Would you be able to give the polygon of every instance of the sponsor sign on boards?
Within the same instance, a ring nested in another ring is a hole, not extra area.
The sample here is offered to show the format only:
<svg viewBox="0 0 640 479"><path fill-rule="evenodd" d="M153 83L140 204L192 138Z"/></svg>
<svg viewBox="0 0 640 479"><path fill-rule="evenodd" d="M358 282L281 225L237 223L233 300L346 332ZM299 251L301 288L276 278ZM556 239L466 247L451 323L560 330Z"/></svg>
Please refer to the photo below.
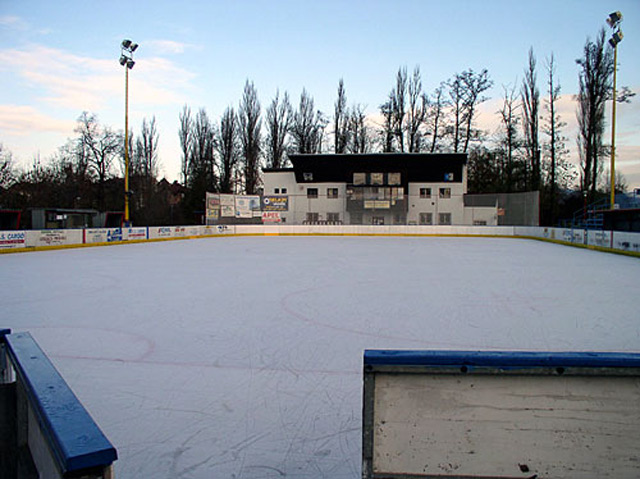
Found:
<svg viewBox="0 0 640 479"><path fill-rule="evenodd" d="M262 196L262 211L288 211L288 196Z"/></svg>
<svg viewBox="0 0 640 479"><path fill-rule="evenodd" d="M3 232L0 232L0 249L6 249L21 248L25 247L26 233L23 231L7 231Z"/></svg>
<svg viewBox="0 0 640 479"><path fill-rule="evenodd" d="M266 211L262 212L262 219L263 223L281 223L281 219L280 212L276 211Z"/></svg>

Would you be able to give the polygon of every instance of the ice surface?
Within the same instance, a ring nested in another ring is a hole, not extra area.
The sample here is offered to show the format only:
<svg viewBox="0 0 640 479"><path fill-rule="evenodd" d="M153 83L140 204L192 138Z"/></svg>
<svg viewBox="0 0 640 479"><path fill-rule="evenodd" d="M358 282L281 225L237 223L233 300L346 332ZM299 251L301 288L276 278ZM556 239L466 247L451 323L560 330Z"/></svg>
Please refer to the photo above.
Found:
<svg viewBox="0 0 640 479"><path fill-rule="evenodd" d="M0 256L2 327L31 332L118 450L116 478L359 478L361 456L361 367L364 348L640 351L639 259L526 240L474 238L288 238L219 238L32 253Z"/></svg>

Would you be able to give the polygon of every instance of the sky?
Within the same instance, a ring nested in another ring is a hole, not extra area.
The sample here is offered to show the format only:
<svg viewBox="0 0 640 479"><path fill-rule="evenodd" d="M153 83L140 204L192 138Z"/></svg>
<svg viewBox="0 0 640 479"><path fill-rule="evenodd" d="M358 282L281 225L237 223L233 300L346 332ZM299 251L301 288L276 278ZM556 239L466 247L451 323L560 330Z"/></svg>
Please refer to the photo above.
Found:
<svg viewBox="0 0 640 479"><path fill-rule="evenodd" d="M246 80L253 81L264 110L278 91L288 92L295 107L303 87L313 96L317 108L331 116L339 79L343 77L349 104L362 104L374 122L379 105L385 101L399 67L421 67L424 88L428 93L459 71L487 69L494 83L479 111L478 124L490 134L496 131L504 89L520 85L530 47L538 58L538 84L544 97L545 60L553 53L563 96L560 110L574 161L576 130L574 95L578 88L578 67L575 60L580 57L587 37L594 39L611 11L623 12L622 29L625 36L618 50L618 83L640 93L640 4L639 0L541 0L532 2L453 0L438 2L429 0L311 1L290 0L250 1L75 1L0 0L0 143L12 153L17 166L28 167L37 156L45 163L74 133L75 122L84 110L97 115L100 122L115 129L124 130L125 69L118 63L121 41L127 37L140 45L134 56L136 63L129 77L129 122L134 134L138 134L143 118L156 117L160 135L159 148L161 174L170 180L179 179L180 161L177 117L185 104L195 111L203 107L216 123L228 105L237 108ZM619 104L616 127L616 169L624 174L630 187L640 187L640 94L630 104ZM610 115L608 111L606 141L610 142Z"/></svg>

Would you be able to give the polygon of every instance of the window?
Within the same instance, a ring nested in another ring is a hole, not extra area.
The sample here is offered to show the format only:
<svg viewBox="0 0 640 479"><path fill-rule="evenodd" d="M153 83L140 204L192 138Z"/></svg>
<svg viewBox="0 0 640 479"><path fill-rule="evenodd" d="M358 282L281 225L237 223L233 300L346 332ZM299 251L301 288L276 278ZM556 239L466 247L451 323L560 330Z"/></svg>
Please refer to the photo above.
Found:
<svg viewBox="0 0 640 479"><path fill-rule="evenodd" d="M279 188L275 188L274 190L274 194L278 194L280 193L280 189Z"/></svg>
<svg viewBox="0 0 640 479"><path fill-rule="evenodd" d="M330 198L338 198L338 188L328 188L327 191L327 197Z"/></svg>
<svg viewBox="0 0 640 479"><path fill-rule="evenodd" d="M353 184L356 185L365 185L366 183L366 173L360 172L353 174Z"/></svg>
<svg viewBox="0 0 640 479"><path fill-rule="evenodd" d="M373 216L372 219L372 225L384 225L384 217L382 216Z"/></svg>
<svg viewBox="0 0 640 479"><path fill-rule="evenodd" d="M439 213L439 225L451 225L451 213Z"/></svg>
<svg viewBox="0 0 640 479"><path fill-rule="evenodd" d="M326 213L326 218L328 223L339 223L340 219L340 214L338 213Z"/></svg>
<svg viewBox="0 0 640 479"><path fill-rule="evenodd" d="M287 194L287 188L282 188L281 191L282 194Z"/></svg>
<svg viewBox="0 0 640 479"><path fill-rule="evenodd" d="M445 198L443 199L451 198L451 188L440 188L439 191L439 198Z"/></svg>
<svg viewBox="0 0 640 479"><path fill-rule="evenodd" d="M318 198L318 189L316 188L307 188L307 197L310 198Z"/></svg>
<svg viewBox="0 0 640 479"><path fill-rule="evenodd" d="M319 219L319 213L315 212L307 212L306 215L306 222L310 224L318 223Z"/></svg>
<svg viewBox="0 0 640 479"><path fill-rule="evenodd" d="M311 172L303 172L303 180L306 181L313 181L313 173Z"/></svg>
<svg viewBox="0 0 640 479"><path fill-rule="evenodd" d="M485 226L487 225L487 221L485 220L474 220L473 223L474 226Z"/></svg>
<svg viewBox="0 0 640 479"><path fill-rule="evenodd" d="M384 181L384 174L382 173L371 173L371 185L383 185Z"/></svg>
<svg viewBox="0 0 640 479"><path fill-rule="evenodd" d="M431 188L420 188L420 198L431 198Z"/></svg>
<svg viewBox="0 0 640 479"><path fill-rule="evenodd" d="M433 223L433 217L432 213L422 212L419 215L419 224L422 225L432 225Z"/></svg>
<svg viewBox="0 0 640 479"><path fill-rule="evenodd" d="M399 173L388 173L388 184L392 186L397 186L401 184L401 174Z"/></svg>

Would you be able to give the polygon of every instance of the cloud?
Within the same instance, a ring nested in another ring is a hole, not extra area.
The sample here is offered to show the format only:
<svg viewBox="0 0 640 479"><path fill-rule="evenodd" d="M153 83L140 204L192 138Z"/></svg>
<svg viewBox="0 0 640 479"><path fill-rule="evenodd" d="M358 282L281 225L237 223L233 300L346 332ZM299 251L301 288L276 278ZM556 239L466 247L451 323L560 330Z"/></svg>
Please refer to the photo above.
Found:
<svg viewBox="0 0 640 479"><path fill-rule="evenodd" d="M10 136L25 136L40 133L53 133L70 134L73 130L75 126L75 121L60 120L46 115L34 108L29 106L15 105L0 105L0 129L6 134Z"/></svg>
<svg viewBox="0 0 640 479"><path fill-rule="evenodd" d="M151 40L145 41L145 47L149 47L150 50L155 52L160 55L173 54L181 54L185 52L186 49L191 49L199 50L203 48L197 45L173 41L171 40L161 40Z"/></svg>
<svg viewBox="0 0 640 479"><path fill-rule="evenodd" d="M78 110L96 111L105 108L107 104L115 98L121 99L124 86L124 71L115 58L107 60L81 56L39 45L35 45L26 49L10 49L0 50L0 69L15 72L31 86L40 91L38 100L60 107ZM135 87L138 104L155 105L178 104L183 101L183 92L194 77L192 73L161 57L137 59L136 64L130 75L130 87Z"/></svg>
<svg viewBox="0 0 640 479"><path fill-rule="evenodd" d="M27 30L27 24L20 17L9 15L0 16L0 27L12 28L19 30Z"/></svg>

